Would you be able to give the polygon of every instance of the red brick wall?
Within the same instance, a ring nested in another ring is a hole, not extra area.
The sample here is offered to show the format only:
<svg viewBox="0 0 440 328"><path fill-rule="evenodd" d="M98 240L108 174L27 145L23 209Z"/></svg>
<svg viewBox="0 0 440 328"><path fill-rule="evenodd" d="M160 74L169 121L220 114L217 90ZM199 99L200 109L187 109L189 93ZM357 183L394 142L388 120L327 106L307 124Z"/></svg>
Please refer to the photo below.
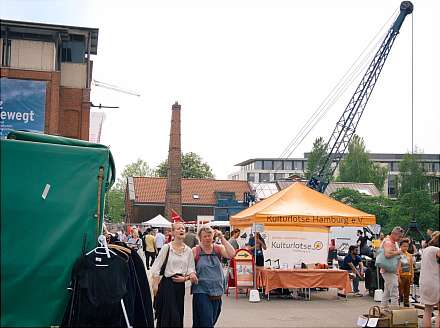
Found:
<svg viewBox="0 0 440 328"><path fill-rule="evenodd" d="M88 140L89 136L90 102L90 89L81 89L61 87L60 82L61 75L59 71L51 72L12 69L8 68L1 68L1 77L21 79L47 81L46 92L45 121L45 133L56 135L60 135L73 138Z"/></svg>

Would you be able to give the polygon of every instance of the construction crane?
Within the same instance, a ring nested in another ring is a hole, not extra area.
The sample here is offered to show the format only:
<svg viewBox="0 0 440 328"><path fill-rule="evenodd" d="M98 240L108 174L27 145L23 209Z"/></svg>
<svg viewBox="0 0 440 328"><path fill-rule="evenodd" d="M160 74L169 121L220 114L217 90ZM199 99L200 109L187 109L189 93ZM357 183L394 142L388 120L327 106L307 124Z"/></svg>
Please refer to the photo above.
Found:
<svg viewBox="0 0 440 328"><path fill-rule="evenodd" d="M118 87L118 86L103 82L93 79L92 82L93 85L99 87L107 89L118 92L140 97L140 94L136 93L136 92ZM120 107L118 106L106 106L101 104L101 102L98 106L92 103L91 107L102 109L102 108L109 109L116 109Z"/></svg>
<svg viewBox="0 0 440 328"><path fill-rule="evenodd" d="M329 182L329 178L333 175L349 144L356 130L357 126L374 88L387 58L395 40L406 17L413 12L413 4L409 1L403 1L400 6L400 14L392 25L380 46L351 99L337 123L326 145L326 157L324 161L319 162L315 171L312 177L307 184L311 188L323 193Z"/></svg>

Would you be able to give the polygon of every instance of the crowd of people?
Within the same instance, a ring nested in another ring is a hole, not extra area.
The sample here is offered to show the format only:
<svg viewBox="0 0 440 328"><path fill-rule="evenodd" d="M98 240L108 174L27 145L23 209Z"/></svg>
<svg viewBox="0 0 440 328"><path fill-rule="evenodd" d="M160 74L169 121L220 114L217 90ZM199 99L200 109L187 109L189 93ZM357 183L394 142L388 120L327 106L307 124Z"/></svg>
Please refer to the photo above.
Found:
<svg viewBox="0 0 440 328"><path fill-rule="evenodd" d="M189 281L191 285L194 327L214 327L221 312L221 297L225 291L226 282L222 264L224 260L233 257L237 249L245 248L256 255L256 266L264 266L264 250L266 250L266 242L260 233L250 234L245 244L239 228L225 234L206 225L202 226L196 234L194 227L185 228L183 222L177 222L163 232L158 229L147 228L143 230L132 227L128 232L119 231L116 238L138 252L143 253L147 270L151 270L153 281L154 305L157 327L183 327L185 282ZM404 230L396 226L387 236L380 234L380 246L387 260L396 259L397 264L394 270L385 270L382 266L380 273L384 281L384 286L381 305L386 308L400 305L410 307L410 293L414 280L416 258L421 259L419 284L421 301L425 306L424 327L430 327L433 308L440 303L440 247L439 242L440 232L427 229L427 241L422 241L418 249L414 241L404 235ZM359 289L359 282L365 279L365 269L360 255L372 254L367 245L372 238L359 229L357 244L349 247L349 251L339 268L348 271L353 285L354 296L363 296ZM435 327L439 327L439 319Z"/></svg>

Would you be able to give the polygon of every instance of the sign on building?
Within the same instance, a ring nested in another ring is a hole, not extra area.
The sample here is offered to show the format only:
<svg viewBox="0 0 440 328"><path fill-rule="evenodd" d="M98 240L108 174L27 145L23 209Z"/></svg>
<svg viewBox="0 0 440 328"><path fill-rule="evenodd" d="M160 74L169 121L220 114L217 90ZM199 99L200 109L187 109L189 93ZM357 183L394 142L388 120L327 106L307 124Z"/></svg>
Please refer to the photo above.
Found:
<svg viewBox="0 0 440 328"><path fill-rule="evenodd" d="M45 121L46 81L23 80L19 79L0 78L0 137L4 139L11 130L23 130L33 132L44 132Z"/></svg>

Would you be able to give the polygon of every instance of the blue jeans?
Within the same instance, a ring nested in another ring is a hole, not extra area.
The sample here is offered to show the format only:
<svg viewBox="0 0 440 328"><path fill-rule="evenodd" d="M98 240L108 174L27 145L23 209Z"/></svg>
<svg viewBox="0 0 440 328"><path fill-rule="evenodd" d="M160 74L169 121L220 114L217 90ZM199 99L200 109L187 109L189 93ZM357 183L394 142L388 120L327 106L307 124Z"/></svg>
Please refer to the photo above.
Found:
<svg viewBox="0 0 440 328"><path fill-rule="evenodd" d="M215 323L216 323L221 311L222 300L210 300L208 294L198 293L194 293L193 296L193 327L214 327Z"/></svg>
<svg viewBox="0 0 440 328"><path fill-rule="evenodd" d="M353 289L353 293L359 293L359 282L360 280L358 275L356 275L354 279L352 281ZM349 273L353 273L353 271L351 270L345 270Z"/></svg>

